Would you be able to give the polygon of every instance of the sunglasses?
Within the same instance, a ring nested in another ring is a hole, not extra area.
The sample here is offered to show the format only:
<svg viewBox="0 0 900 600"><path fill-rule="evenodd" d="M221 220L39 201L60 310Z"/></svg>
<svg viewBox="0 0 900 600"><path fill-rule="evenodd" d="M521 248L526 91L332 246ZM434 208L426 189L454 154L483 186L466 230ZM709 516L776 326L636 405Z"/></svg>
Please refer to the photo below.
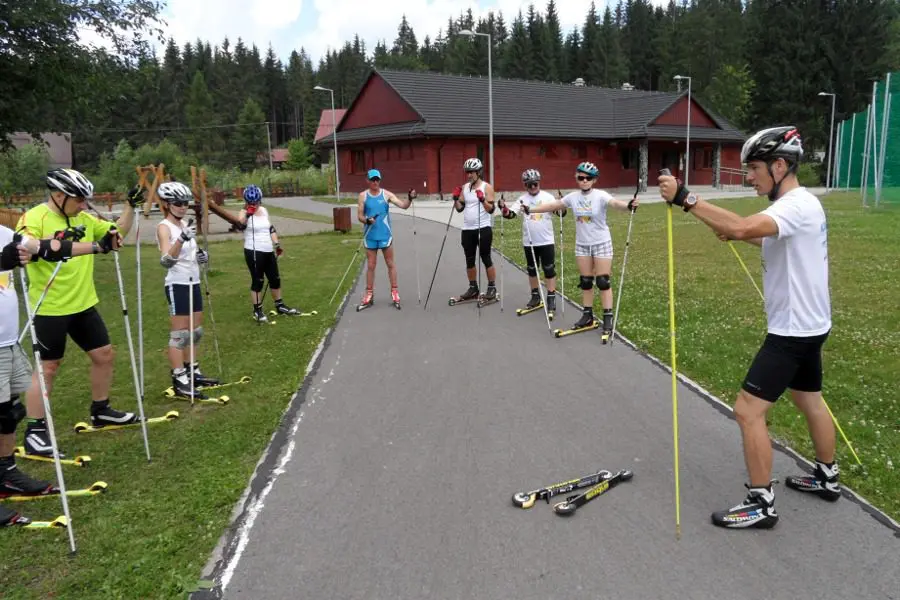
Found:
<svg viewBox="0 0 900 600"><path fill-rule="evenodd" d="M592 177L584 175L579 175L577 176L576 177L577 181L581 182L584 181L593 181L595 177Z"/></svg>
<svg viewBox="0 0 900 600"><path fill-rule="evenodd" d="M170 205L178 207L185 207L189 205L189 201L185 200L173 200L169 202Z"/></svg>
<svg viewBox="0 0 900 600"><path fill-rule="evenodd" d="M526 183L526 188L535 188L539 186L539 183L537 182L529 182L531 183Z"/></svg>
<svg viewBox="0 0 900 600"><path fill-rule="evenodd" d="M368 179L371 182L380 182L381 180L380 178L376 177Z"/></svg>

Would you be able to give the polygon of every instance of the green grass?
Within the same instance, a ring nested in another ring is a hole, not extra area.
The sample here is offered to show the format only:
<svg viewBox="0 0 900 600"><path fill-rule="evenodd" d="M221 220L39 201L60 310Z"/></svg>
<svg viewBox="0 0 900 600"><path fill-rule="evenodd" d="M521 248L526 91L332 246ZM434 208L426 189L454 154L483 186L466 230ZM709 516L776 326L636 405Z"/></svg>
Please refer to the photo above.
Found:
<svg viewBox="0 0 900 600"><path fill-rule="evenodd" d="M272 206L267 206L267 210L273 215L291 218L299 220L331 224L334 222L332 216L318 214L309 212Z"/></svg>
<svg viewBox="0 0 900 600"><path fill-rule="evenodd" d="M174 408L181 412L178 421L148 426L153 463L146 462L140 428L115 432L75 435L71 426L87 419L90 400L87 357L70 342L51 398L60 445L69 455L89 454L94 462L87 468L64 467L68 488L81 488L101 479L110 485L105 495L70 500L78 553L69 559L65 530L4 530L0 536L0 596L7 598L175 598L192 589L231 517L232 512L325 330L332 325L342 291L330 307L328 302L357 245L343 242L343 236L331 232L282 239L286 253L280 260L285 300L291 305L320 312L315 318L278 318L276 326L258 325L250 319L249 281L240 242L225 242L211 245L212 302L227 380L251 374L252 383L222 391L232 398L227 406L203 405L165 399L160 393L171 384L165 351L168 343L168 316L162 287L164 274L155 251L142 255L146 386L145 412L157 417ZM99 308L117 351L112 399L118 409L136 410L130 364L112 257L98 257L95 279L101 301ZM125 248L120 257L132 323L136 333L135 272L134 248ZM63 513L58 498L10 505L36 520L49 520ZM211 325L208 314L199 354L205 372L215 375L216 365ZM32 475L55 480L52 464L20 460L20 466Z"/></svg>
<svg viewBox="0 0 900 600"><path fill-rule="evenodd" d="M829 218L830 277L833 311L833 330L824 348L825 398L864 464L859 468L840 437L837 445L843 481L896 519L900 519L900 406L896 377L900 370L900 310L897 299L897 282L900 278L900 207L863 210L858 194L830 194L823 202ZM746 371L765 335L766 325L762 302L728 246L718 240L706 226L677 209L673 214L675 264L678 370L732 405ZM618 325L619 330L641 348L669 363L667 244L665 207L661 204L643 205L635 215ZM772 435L810 458L814 457L804 420L789 400L782 399L770 413ZM616 211L609 214L616 251L612 274L614 293L618 291L629 214ZM574 227L571 219L565 219L565 291L579 303L578 274L573 259ZM505 223L504 252L524 266L519 220ZM752 198L719 202L723 206L746 216L766 207L768 200ZM737 249L761 287L759 248L738 242Z"/></svg>

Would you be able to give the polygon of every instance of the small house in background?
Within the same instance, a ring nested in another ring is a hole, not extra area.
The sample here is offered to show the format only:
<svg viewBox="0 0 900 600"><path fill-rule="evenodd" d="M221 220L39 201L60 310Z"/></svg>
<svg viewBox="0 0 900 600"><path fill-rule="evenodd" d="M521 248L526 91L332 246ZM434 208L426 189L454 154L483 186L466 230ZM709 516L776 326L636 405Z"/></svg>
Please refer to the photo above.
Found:
<svg viewBox="0 0 900 600"><path fill-rule="evenodd" d="M73 162L72 133L66 133L56 134L54 133L43 133L40 138L45 142L47 151L49 155L49 169L62 168L72 168ZM29 144L35 141L29 133L23 132L15 132L9 138L15 148L20 148Z"/></svg>
<svg viewBox="0 0 900 600"><path fill-rule="evenodd" d="M712 111L694 96L688 102L687 93L642 91L627 84L618 89L585 85L582 79L572 84L493 78L494 185L497 190L522 190L521 172L532 167L542 172L544 188L574 188L574 170L579 161L592 161L600 168L599 187L634 189L639 179L643 187L656 185L658 169L667 168L682 179L689 168L691 185L722 186L741 182L740 149L746 135ZM386 188L425 188L430 193L446 193L466 181L462 166L466 158L476 156L484 163L486 180L491 174L488 133L488 78L424 72L373 70L337 125L341 183L349 189L363 189L368 168L378 168L383 174ZM690 158L685 157L688 114L690 118Z"/></svg>
<svg viewBox="0 0 900 600"><path fill-rule="evenodd" d="M332 133L333 131L333 123L339 126L343 117L348 109L326 109L321 112L319 123L315 134L314 141L316 152L322 163L326 163L330 162L330 157L333 152L334 145Z"/></svg>
<svg viewBox="0 0 900 600"><path fill-rule="evenodd" d="M271 152L271 164L273 169L282 169L285 162L287 161L289 154L287 148L274 148ZM257 154L257 165L266 167L269 166L269 155L265 152L261 152Z"/></svg>

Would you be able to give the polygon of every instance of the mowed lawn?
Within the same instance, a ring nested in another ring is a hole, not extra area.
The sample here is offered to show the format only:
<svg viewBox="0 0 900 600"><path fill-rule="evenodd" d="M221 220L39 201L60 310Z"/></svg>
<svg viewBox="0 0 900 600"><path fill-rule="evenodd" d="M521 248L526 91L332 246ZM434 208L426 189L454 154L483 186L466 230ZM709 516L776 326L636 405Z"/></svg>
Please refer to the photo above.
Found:
<svg viewBox="0 0 900 600"><path fill-rule="evenodd" d="M244 489L325 331L335 323L334 313L354 277L348 277L332 306L328 302L358 245L359 236L328 233L283 238L284 255L280 260L284 297L290 305L320 313L309 318L278 318L276 325L257 325L251 318L248 275L240 241L216 243L210 245L212 302L227 380L252 375L251 383L216 392L232 398L227 406L195 404L161 396L171 382L165 353L168 340L168 315L162 287L164 275L155 247L142 247L146 398L145 408L148 418L179 410L179 420L148 426L153 462L147 463L139 427L113 432L75 435L72 425L87 418L91 399L86 358L71 341L52 395L53 414L60 443L67 455L88 454L94 460L87 468L63 467L68 488L81 488L101 479L110 485L106 494L70 500L78 553L70 558L65 530L5 529L0 536L0 598L174 598L194 588ZM112 256L98 257L95 280L101 301L99 307L117 351L112 397L115 408L136 410L130 362ZM120 257L132 324L136 334L136 265L133 245L123 250ZM58 498L9 505L36 520L51 520L63 512ZM216 375L212 323L207 319L200 357L205 373ZM19 465L33 475L55 481L53 465L20 459Z"/></svg>
<svg viewBox="0 0 900 600"><path fill-rule="evenodd" d="M829 226L830 284L833 308L833 330L824 348L824 396L864 464L859 467L840 437L837 450L844 482L896 519L900 519L900 390L897 383L900 361L900 206L863 209L858 194L834 193L823 199ZM673 213L678 370L732 405L745 373L765 336L766 324L762 301L728 245L718 240L706 226L677 208ZM646 204L635 213L618 324L619 331L642 349L669 363L669 345L666 205ZM785 396L770 413L771 434L812 459L814 455L803 418ZM609 213L616 256L612 276L614 291L618 295L629 214L617 211ZM564 220L565 260L565 293L579 303L578 272L574 263L574 224L570 218ZM504 222L504 253L524 267L520 219ZM736 242L735 246L761 288L760 248ZM720 205L747 216L767 206L765 197L721 201ZM578 315L569 310L560 326L570 327ZM523 305L528 298L506 298L511 305ZM524 276L516 271L507 271L510 277ZM659 402L672 402L670 397L659 397ZM734 468L743 470L743 462L735 462ZM602 369L602 352L596 357ZM601 310L598 297L594 311ZM562 261L557 257L557 273Z"/></svg>

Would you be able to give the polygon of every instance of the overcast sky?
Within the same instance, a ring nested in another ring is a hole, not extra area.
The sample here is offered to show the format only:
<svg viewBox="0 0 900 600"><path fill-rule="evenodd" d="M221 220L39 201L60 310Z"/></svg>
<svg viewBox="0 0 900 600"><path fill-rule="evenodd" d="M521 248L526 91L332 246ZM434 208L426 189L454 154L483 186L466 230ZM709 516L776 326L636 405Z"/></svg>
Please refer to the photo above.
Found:
<svg viewBox="0 0 900 600"><path fill-rule="evenodd" d="M370 54L378 41L384 39L389 47L395 38L402 15L406 15L420 43L427 34L433 39L450 18L471 8L476 16L500 9L509 24L521 8L524 14L530 2L517 0L392 0L374 3L370 0L167 0L168 5L162 15L168 23L166 37L173 37L180 45L201 38L216 46L226 35L232 43L240 36L248 46L254 42L264 54L270 42L280 58L285 62L292 50L304 47L316 66L319 59L329 48L337 49L357 33L363 39ZM592 0L555 0L564 33L582 24ZM596 0L597 12L601 14L607 5L603 0ZM543 11L547 4L542 0L534 4ZM668 0L653 0L654 4L666 5ZM610 0L611 9L617 2Z"/></svg>

